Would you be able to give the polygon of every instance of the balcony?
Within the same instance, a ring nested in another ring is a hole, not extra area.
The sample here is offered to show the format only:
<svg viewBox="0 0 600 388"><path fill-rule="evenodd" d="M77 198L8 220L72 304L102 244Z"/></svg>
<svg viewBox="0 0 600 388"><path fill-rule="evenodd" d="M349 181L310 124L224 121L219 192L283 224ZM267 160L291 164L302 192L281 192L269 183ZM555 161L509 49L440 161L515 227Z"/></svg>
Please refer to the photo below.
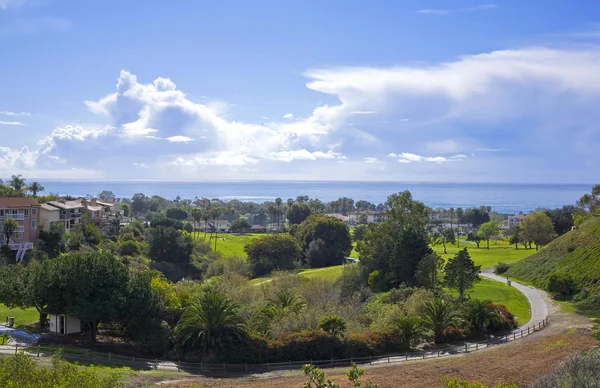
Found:
<svg viewBox="0 0 600 388"><path fill-rule="evenodd" d="M8 246L11 250L18 250L22 248L27 250L29 249L33 249L33 243L27 242L29 243L9 243ZM0 247L1 246L6 244L0 243Z"/></svg>
<svg viewBox="0 0 600 388"><path fill-rule="evenodd" d="M81 218L82 214L83 213L69 213L67 214L60 214L59 219L61 220L65 220L76 219Z"/></svg>
<svg viewBox="0 0 600 388"><path fill-rule="evenodd" d="M19 214L5 214L4 216L0 216L0 219L4 219L5 220L9 219L18 220L24 220L24 218L25 218L23 213Z"/></svg>

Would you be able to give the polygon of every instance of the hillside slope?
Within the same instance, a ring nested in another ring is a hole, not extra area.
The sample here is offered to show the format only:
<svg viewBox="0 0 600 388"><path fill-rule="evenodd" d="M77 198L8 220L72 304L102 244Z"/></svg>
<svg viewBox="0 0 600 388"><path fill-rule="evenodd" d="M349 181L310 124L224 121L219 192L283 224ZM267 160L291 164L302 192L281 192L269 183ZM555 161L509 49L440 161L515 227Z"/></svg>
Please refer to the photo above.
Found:
<svg viewBox="0 0 600 388"><path fill-rule="evenodd" d="M554 240L539 252L512 265L506 275L529 282L540 288L545 288L548 277L555 272L562 272L570 274L581 287L587 287L591 290L600 290L600 217L594 217L587 220L577 228Z"/></svg>

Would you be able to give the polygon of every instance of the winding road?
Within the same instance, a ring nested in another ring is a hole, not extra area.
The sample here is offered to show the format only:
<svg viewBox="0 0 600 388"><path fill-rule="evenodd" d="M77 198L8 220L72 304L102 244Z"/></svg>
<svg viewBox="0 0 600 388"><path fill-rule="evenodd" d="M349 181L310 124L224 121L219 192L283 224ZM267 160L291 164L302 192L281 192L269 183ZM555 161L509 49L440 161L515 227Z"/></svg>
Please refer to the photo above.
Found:
<svg viewBox="0 0 600 388"><path fill-rule="evenodd" d="M511 286L523 293L529 301L531 309L531 318L529 322L524 323L521 327L525 327L540 322L548 317L548 307L543 296L543 291L540 290L531 286L526 286L511 279ZM486 268L486 269L479 274L486 278L505 283L507 282L507 278L493 274L494 267Z"/></svg>

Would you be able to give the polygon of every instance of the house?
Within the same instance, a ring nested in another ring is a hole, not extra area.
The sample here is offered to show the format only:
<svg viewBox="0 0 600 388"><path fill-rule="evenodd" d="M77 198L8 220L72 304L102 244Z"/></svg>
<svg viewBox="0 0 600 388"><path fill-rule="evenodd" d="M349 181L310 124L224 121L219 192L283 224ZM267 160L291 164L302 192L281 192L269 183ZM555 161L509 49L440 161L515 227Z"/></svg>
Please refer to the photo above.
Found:
<svg viewBox="0 0 600 388"><path fill-rule="evenodd" d="M251 226L251 232L254 233L262 233L266 232L266 226L255 224Z"/></svg>
<svg viewBox="0 0 600 388"><path fill-rule="evenodd" d="M345 222L347 222L349 221L349 217L344 215L340 213L331 213L333 214L329 214L329 216L339 219Z"/></svg>
<svg viewBox="0 0 600 388"><path fill-rule="evenodd" d="M17 197L13 198L0 198L0 246L6 244L13 250L17 250L16 261L22 261L26 251L32 249L38 237L38 229L40 204L32 198L22 197ZM4 232L4 222L9 219L14 219L19 225L16 231L11 236L7 242Z"/></svg>
<svg viewBox="0 0 600 388"><path fill-rule="evenodd" d="M69 201L63 200L56 201L50 201L46 203L48 205L58 209L59 211L59 221L63 223L65 233L70 233L73 228L77 225L81 223L81 218L85 211L85 206L80 201L76 200ZM41 210L44 212L47 210Z"/></svg>
<svg viewBox="0 0 600 388"><path fill-rule="evenodd" d="M515 228L516 227L522 223L525 217L525 215L523 214L519 214L517 215L509 215L508 218L508 228L511 229Z"/></svg>
<svg viewBox="0 0 600 388"><path fill-rule="evenodd" d="M71 315L65 314L49 314L49 331L53 333L64 335L77 333L81 333L81 324L80 319Z"/></svg>
<svg viewBox="0 0 600 388"><path fill-rule="evenodd" d="M64 221L60 219L60 209L56 207L50 205L46 203L40 204L39 215L39 224L42 229L46 231L50 230L52 226L57 226L63 229L65 228Z"/></svg>
<svg viewBox="0 0 600 388"><path fill-rule="evenodd" d="M111 234L115 222L111 223L116 213L116 203L111 203L100 201L95 198L91 198L90 200L83 198L79 198L78 200L84 207L84 214L82 217L82 223L86 224L88 223L92 223L99 227L104 236Z"/></svg>
<svg viewBox="0 0 600 388"><path fill-rule="evenodd" d="M366 215L366 223L378 223L385 219L386 215L384 212L371 211L367 210L368 211L354 212L348 212L348 218L349 222L354 223L359 223L360 217L364 218Z"/></svg>

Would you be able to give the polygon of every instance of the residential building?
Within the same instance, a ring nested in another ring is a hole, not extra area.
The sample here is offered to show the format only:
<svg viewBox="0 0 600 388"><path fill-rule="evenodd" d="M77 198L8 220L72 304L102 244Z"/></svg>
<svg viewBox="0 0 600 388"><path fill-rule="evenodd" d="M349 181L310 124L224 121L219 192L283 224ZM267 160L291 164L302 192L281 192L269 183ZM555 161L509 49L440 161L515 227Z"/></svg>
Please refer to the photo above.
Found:
<svg viewBox="0 0 600 388"><path fill-rule="evenodd" d="M382 221L386 216L386 212L381 212L366 210L367 211L353 212L348 212L348 218L349 222L354 224L359 223L359 219L360 219L362 215L364 219L365 215L367 223L377 223Z"/></svg>
<svg viewBox="0 0 600 388"><path fill-rule="evenodd" d="M27 250L32 249L38 237L39 228L38 230L40 204L32 198L24 197L18 197L14 198L0 198L0 232L0 245L6 244L13 250L17 251L16 259L21 262ZM14 219L19 225L17 229L10 237L9 241L6 241L6 237L4 233L4 222L9 219Z"/></svg>
<svg viewBox="0 0 600 388"><path fill-rule="evenodd" d="M46 231L49 231L53 225L59 226L61 228L65 229L65 222L60 217L61 210L59 208L52 206L47 203L40 204L39 215L39 220L40 228Z"/></svg>
<svg viewBox="0 0 600 388"><path fill-rule="evenodd" d="M56 201L50 201L46 203L46 204L55 208L59 209L59 221L63 222L65 233L70 233L77 225L81 223L81 219L85 211L85 206L78 200L73 200L69 201L65 200L60 200Z"/></svg>
<svg viewBox="0 0 600 388"><path fill-rule="evenodd" d="M508 228L511 229L515 228L516 227L522 223L525 217L525 215L523 214L518 214L516 215L509 215L508 218Z"/></svg>
<svg viewBox="0 0 600 388"><path fill-rule="evenodd" d="M117 204L100 201L95 198L88 199L80 198L78 200L84 207L84 214L82 217L83 224L92 223L99 227L104 236L112 234L113 225L115 224L114 217L117 213Z"/></svg>
<svg viewBox="0 0 600 388"><path fill-rule="evenodd" d="M347 223L348 221L349 223L349 217L340 213L333 213L331 214L327 214L330 216L341 220Z"/></svg>

